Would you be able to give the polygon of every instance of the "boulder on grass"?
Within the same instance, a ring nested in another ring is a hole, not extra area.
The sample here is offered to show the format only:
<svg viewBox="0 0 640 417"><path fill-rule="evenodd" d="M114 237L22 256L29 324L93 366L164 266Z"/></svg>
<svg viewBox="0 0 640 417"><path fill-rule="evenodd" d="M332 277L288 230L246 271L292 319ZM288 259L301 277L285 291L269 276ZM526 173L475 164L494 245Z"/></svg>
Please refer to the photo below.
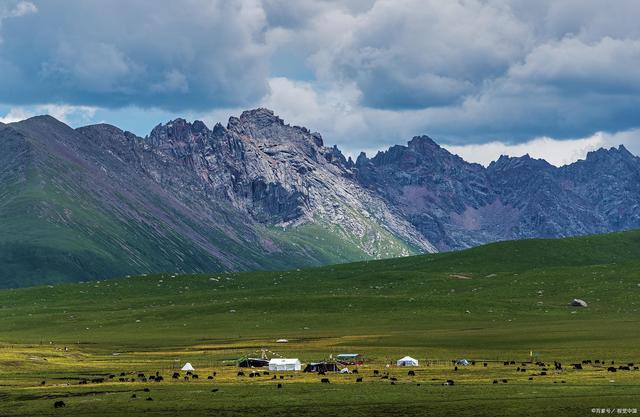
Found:
<svg viewBox="0 0 640 417"><path fill-rule="evenodd" d="M583 300L579 299L573 299L570 303L571 306L576 307L588 307L588 303Z"/></svg>

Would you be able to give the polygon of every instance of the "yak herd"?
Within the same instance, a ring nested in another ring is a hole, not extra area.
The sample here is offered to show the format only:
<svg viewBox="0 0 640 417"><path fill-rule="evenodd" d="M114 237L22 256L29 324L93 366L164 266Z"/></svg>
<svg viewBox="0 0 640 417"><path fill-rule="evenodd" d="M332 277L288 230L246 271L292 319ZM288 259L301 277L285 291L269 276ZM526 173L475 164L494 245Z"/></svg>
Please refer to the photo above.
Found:
<svg viewBox="0 0 640 417"><path fill-rule="evenodd" d="M508 367L515 366L515 372L520 373L531 371L527 379L531 381L536 377L545 377L551 372L558 374L564 371L563 363L556 361L548 364L544 362L518 362L513 361L503 361L503 365ZM111 373L106 377L98 377L89 379L85 378L80 379L78 384L85 385L89 383L96 384L115 381L122 382L164 382L164 378L158 371L148 376L141 372L122 372L117 376ZM602 369L608 372L629 371L638 371L639 367L633 363L617 364L613 361L607 362L603 360L583 360L578 363L572 363L567 366L576 371L583 370L585 366ZM392 386L398 381L397 377L390 375L388 370L382 372L374 368L370 374L373 379L388 380ZM198 374L188 371L183 375L174 371L170 378L175 381L180 380L187 381L200 379ZM270 371L261 371L253 369L247 374L241 370L237 372L237 377L244 377L255 378L263 376L270 376ZM330 381L323 370L317 374L322 377L320 383L329 385ZM54 402L54 408L63 408L67 406L64 401L59 400ZM508 383L508 378L491 380L493 384ZM440 384L447 387L455 384L454 380L448 379ZM145 401L153 401L149 388L144 388L142 392L149 393ZM272 375L271 380L285 380L285 375ZM407 376L412 377L416 376L415 370L408 370ZM214 372L206 378L212 381L218 374ZM363 382L363 376L357 376L354 382L359 383ZM278 382L276 386L278 390L283 388L283 382ZM459 370L458 366L454 366L452 371L456 372ZM137 395L133 393L130 399L137 399ZM488 368L488 362L483 362L483 367ZM351 373L358 374L358 369L353 369ZM219 388L213 388L211 392L218 392ZM471 361L470 365L475 366L477 362ZM47 381L42 381L40 385L45 385ZM560 383L565 384L566 380L561 380ZM294 378L289 373L288 378ZM438 381L437 377L431 380Z"/></svg>

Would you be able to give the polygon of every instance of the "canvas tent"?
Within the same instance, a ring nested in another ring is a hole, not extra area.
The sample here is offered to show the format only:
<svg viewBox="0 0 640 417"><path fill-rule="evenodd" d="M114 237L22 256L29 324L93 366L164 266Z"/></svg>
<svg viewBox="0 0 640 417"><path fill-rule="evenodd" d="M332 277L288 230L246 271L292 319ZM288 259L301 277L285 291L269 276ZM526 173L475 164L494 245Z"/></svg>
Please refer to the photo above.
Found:
<svg viewBox="0 0 640 417"><path fill-rule="evenodd" d="M195 370L191 364L192 363L187 362L181 369L183 371L195 371Z"/></svg>
<svg viewBox="0 0 640 417"><path fill-rule="evenodd" d="M284 358L274 358L269 361L269 371L301 371L301 362L296 358L290 358L292 359Z"/></svg>
<svg viewBox="0 0 640 417"><path fill-rule="evenodd" d="M466 359L460 359L456 361L456 365L459 365L466 366L470 365L470 362Z"/></svg>
<svg viewBox="0 0 640 417"><path fill-rule="evenodd" d="M317 363L310 363L305 367L304 372L337 372L338 368L336 364L334 363L323 362L319 362Z"/></svg>
<svg viewBox="0 0 640 417"><path fill-rule="evenodd" d="M405 356L397 361L397 366L419 366L419 361L409 356Z"/></svg>
<svg viewBox="0 0 640 417"><path fill-rule="evenodd" d="M265 367L269 366L269 361L265 359L255 358L243 358L238 364L238 366L242 368L254 368Z"/></svg>

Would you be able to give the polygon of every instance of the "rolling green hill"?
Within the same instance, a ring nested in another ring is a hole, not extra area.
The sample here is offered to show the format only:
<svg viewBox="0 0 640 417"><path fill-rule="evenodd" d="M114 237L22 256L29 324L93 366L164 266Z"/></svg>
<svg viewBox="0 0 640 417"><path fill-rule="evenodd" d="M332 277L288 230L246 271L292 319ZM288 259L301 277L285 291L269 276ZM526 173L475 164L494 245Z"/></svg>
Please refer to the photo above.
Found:
<svg viewBox="0 0 640 417"><path fill-rule="evenodd" d="M102 343L146 346L158 344L192 345L200 341L236 338L305 338L347 336L374 338L377 342L426 345L431 349L456 349L461 355L470 350L498 351L503 350L555 349L558 339L579 349L609 349L609 337L615 337L618 351L631 352L640 336L639 328L629 326L638 321L640 304L640 231L555 240L529 240L496 243L460 252L417 256L284 272L218 273L202 275L180 275L164 274L67 285L0 291L0 327L3 340L36 342L43 341ZM589 303L589 308L577 310L566 307L573 298L581 298ZM570 331L584 325L582 332Z"/></svg>
<svg viewBox="0 0 640 417"><path fill-rule="evenodd" d="M68 407L54 413L78 416L159 416L326 415L336 416L431 415L490 415L583 416L595 407L636 407L640 388L640 371L607 372L606 366L640 362L640 232L629 232L569 239L502 242L455 253L426 255L281 272L217 273L198 275L164 274L0 291L0 414L10 416L53 415L53 401L64 400ZM252 378L237 376L236 359L246 355L258 355L261 348L309 363L341 352L364 353L368 363L359 369L364 383L356 383L355 376L330 374L331 385L321 384L318 375L288 374L274 382L271 375ZM202 377L193 381L174 380L170 376L186 361L192 362ZM389 363L408 354L421 361L413 376ZM545 377L531 360L564 362L563 371L547 370ZM151 383L136 378L139 373L164 375L166 382ZM454 369L452 360L462 357L477 361L477 365ZM588 301L587 309L567 306L574 297ZM102 383L79 384L83 379L104 378L111 374L117 376ZM573 369L569 364L592 359L582 370ZM393 382L373 373L376 368L397 379ZM455 387L441 386L446 379L455 380ZM290 340L285 344L274 342L281 337ZM152 403L141 400L150 395ZM516 361L505 367L503 361Z"/></svg>

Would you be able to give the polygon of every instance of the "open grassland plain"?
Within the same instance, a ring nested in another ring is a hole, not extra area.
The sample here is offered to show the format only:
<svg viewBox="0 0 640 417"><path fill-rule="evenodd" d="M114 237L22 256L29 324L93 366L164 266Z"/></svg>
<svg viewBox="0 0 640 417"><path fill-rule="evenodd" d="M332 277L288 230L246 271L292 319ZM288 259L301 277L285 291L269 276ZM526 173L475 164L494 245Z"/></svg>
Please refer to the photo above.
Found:
<svg viewBox="0 0 640 417"><path fill-rule="evenodd" d="M459 252L339 265L300 271L194 275L164 274L0 291L0 416L68 415L73 416L276 415L280 416L475 415L585 416L609 409L614 414L633 414L640 406L640 235L639 231L571 239L504 242ZM332 354L357 352L367 358L356 374L311 374L287 372L251 375L251 369L238 376L237 358L260 355L263 348L270 355L298 358L304 363L329 359ZM407 354L421 361L418 368L395 367L395 361ZM194 364L197 380L178 370L186 361ZM586 309L567 306L574 297L587 301ZM476 363L457 367L451 361L464 358ZM64 401L65 408L53 408L57 401Z"/></svg>

